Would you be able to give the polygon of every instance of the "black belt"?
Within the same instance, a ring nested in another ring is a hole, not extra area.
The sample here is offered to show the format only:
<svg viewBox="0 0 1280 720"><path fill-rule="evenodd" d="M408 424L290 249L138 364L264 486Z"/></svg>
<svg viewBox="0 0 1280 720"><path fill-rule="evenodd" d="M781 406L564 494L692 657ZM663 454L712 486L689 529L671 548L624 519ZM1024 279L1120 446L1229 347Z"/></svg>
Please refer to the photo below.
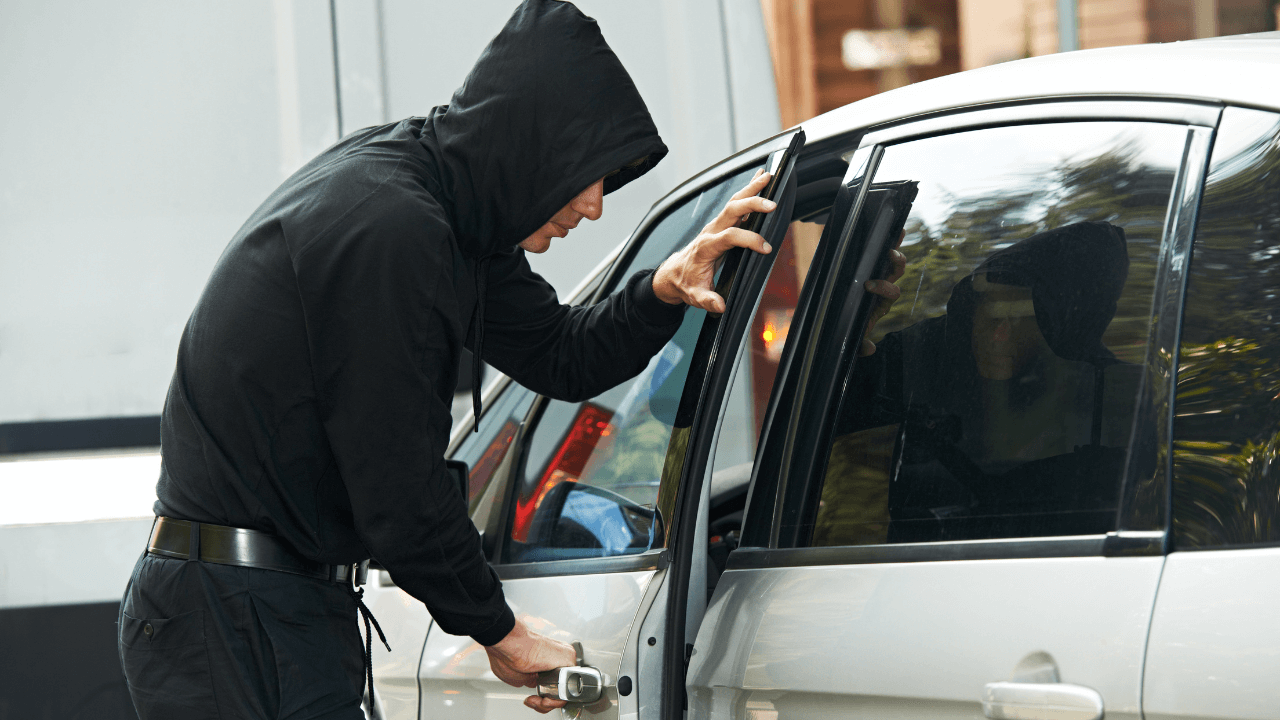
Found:
<svg viewBox="0 0 1280 720"><path fill-rule="evenodd" d="M363 585L367 576L368 560L348 565L333 565L312 561L301 557L278 538L260 531L161 517L156 517L147 547L148 552L157 556L186 560L191 559L193 546L200 561L218 564L256 568L289 573L345 584Z"/></svg>

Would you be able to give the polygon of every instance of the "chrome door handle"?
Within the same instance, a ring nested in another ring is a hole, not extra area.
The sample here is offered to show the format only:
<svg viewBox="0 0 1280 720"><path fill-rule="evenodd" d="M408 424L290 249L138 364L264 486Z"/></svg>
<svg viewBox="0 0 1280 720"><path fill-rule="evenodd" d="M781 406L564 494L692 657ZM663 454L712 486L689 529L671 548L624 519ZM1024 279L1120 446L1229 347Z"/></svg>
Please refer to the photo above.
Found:
<svg viewBox="0 0 1280 720"><path fill-rule="evenodd" d="M538 673L537 688L538 696L585 704L594 703L602 697L604 689L604 681L602 673L597 669L585 666L581 643L575 642L573 646L576 652L578 665L574 666L562 667Z"/></svg>
<svg viewBox="0 0 1280 720"><path fill-rule="evenodd" d="M1034 683L996 682L985 685L982 700L984 715L995 720L1101 720L1104 713L1102 697L1097 691L1084 686L1060 683Z"/></svg>

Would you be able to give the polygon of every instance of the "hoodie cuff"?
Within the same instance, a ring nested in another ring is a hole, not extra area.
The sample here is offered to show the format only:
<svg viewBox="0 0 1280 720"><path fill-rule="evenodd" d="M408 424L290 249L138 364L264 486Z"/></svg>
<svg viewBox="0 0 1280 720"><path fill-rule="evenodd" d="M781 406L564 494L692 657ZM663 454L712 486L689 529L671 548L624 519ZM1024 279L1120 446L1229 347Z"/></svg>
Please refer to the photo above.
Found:
<svg viewBox="0 0 1280 720"><path fill-rule="evenodd" d="M506 637L512 630L515 624L514 614L507 604L503 603L503 613L497 621L484 631L470 635L477 643L483 646L491 646L496 644Z"/></svg>
<svg viewBox="0 0 1280 720"><path fill-rule="evenodd" d="M683 303L669 304L658 298L654 292L652 285L652 278L655 271L651 269L638 272L630 279L630 293L636 312L644 322L656 326L665 326L681 322L685 311L688 306Z"/></svg>

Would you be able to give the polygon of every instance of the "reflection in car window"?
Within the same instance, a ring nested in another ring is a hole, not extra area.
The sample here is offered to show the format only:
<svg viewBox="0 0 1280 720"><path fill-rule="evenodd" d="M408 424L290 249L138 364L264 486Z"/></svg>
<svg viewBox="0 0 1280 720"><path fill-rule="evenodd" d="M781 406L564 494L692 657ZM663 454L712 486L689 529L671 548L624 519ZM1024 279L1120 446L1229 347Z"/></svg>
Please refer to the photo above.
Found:
<svg viewBox="0 0 1280 720"><path fill-rule="evenodd" d="M887 148L874 183L915 182L919 190L905 225L906 274L898 283L903 296L871 334L879 350L856 363L842 400L810 542L819 546L1104 533L1114 528L1121 476L1125 466L1149 324L1159 244L1173 180L1188 130L1175 125L1093 122L994 128L919 140Z"/></svg>
<svg viewBox="0 0 1280 720"><path fill-rule="evenodd" d="M1174 545L1183 549L1249 545L1280 542L1280 250L1280 116L1255 110L1226 108L1218 130L1202 203L1190 270L1179 359L1174 430Z"/></svg>
<svg viewBox="0 0 1280 720"><path fill-rule="evenodd" d="M525 473L517 489L503 562L525 562L620 555L642 552L663 543L660 480L677 409L705 313L689 311L675 336L636 378L581 404L549 400L529 441ZM757 168L749 168L686 200L653 228L627 269L617 276L623 281L638 270L654 266L686 243L723 208L731 195L748 183Z"/></svg>
<svg viewBox="0 0 1280 720"><path fill-rule="evenodd" d="M521 422L530 409L534 396L532 392L512 382L502 394L495 405L486 408L480 420L478 432L468 433L452 457L467 463L469 468L468 491L468 502L472 513L477 509L477 503L494 479L494 472L505 458Z"/></svg>

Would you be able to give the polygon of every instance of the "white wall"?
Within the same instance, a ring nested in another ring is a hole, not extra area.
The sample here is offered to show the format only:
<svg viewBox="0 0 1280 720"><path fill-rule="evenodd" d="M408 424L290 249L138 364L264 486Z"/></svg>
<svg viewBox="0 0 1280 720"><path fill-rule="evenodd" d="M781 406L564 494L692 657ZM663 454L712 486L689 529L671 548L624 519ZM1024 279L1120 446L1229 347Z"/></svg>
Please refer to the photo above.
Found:
<svg viewBox="0 0 1280 720"><path fill-rule="evenodd" d="M316 2L226 0L216 3L175 3L162 0L92 3L69 0L3 0L0 4L0 306L0 422L159 413L172 369L179 334L216 258L243 220L289 172L335 139L336 127L328 7Z"/></svg>
<svg viewBox="0 0 1280 720"><path fill-rule="evenodd" d="M154 0L85 3L68 0L0 0L0 276L0 422L158 414L162 404L181 330L217 256L244 219L282 179L345 131L426 111L447 101L477 55L518 3L513 0L333 0L223 0L217 3L176 3ZM607 198L604 219L582 226L533 264L563 292L629 233L652 202L681 180L729 153L777 131L779 124L765 37L757 0L666 0L634 3L582 0L638 84L672 153L654 172ZM331 11L336 15L339 79L335 84Z"/></svg>

